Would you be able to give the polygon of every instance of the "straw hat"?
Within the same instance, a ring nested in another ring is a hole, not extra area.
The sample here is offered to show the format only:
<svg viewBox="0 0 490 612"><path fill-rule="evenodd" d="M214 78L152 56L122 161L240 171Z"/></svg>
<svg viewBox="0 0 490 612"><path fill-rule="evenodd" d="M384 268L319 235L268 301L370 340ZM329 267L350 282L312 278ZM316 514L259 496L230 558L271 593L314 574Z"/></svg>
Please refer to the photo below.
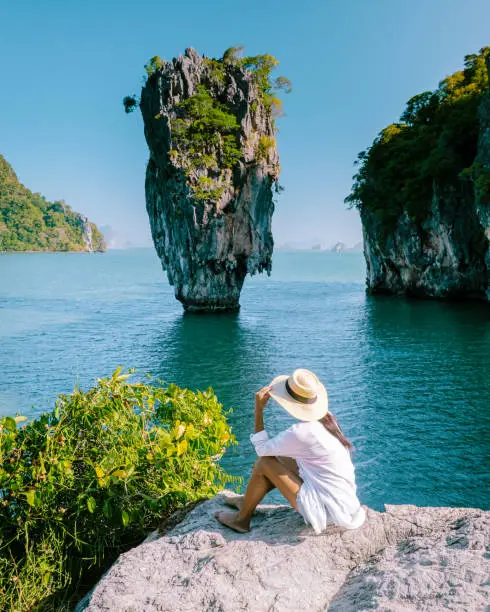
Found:
<svg viewBox="0 0 490 612"><path fill-rule="evenodd" d="M306 369L297 369L290 375L281 375L275 378L271 383L271 387L270 396L295 418L304 421L313 421L318 420L327 414L328 410L328 397L327 390L314 373Z"/></svg>

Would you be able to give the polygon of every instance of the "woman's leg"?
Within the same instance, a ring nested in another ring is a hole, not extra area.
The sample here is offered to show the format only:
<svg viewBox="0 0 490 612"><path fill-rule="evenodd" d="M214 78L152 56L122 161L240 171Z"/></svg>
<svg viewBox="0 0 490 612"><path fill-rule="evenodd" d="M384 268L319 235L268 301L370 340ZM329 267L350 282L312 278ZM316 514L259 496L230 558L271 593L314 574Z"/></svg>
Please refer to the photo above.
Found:
<svg viewBox="0 0 490 612"><path fill-rule="evenodd" d="M214 515L218 520L227 526L239 532L247 532L250 528L250 520L256 507L269 491L276 487L295 509L297 509L297 495L302 483L301 478L283 462L274 457L261 457L256 463L238 512L219 511ZM294 465L290 465L294 470Z"/></svg>
<svg viewBox="0 0 490 612"><path fill-rule="evenodd" d="M288 469L299 477L299 468L296 460L290 457L276 456L277 460L284 464ZM242 506L245 495L235 495L231 497L225 498L225 504L236 509L240 510ZM269 485L269 492L275 488L275 486L272 482L268 481ZM254 476L254 472L252 472L252 476Z"/></svg>

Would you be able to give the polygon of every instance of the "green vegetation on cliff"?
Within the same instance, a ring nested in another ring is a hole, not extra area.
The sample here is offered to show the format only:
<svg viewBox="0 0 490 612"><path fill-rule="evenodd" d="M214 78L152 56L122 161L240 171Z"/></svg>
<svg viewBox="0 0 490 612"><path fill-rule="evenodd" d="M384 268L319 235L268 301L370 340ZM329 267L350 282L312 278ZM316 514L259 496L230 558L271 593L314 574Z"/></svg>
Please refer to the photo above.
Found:
<svg viewBox="0 0 490 612"><path fill-rule="evenodd" d="M218 461L227 447L235 442L221 406L211 389L196 393L172 385L132 383L118 370L108 379L99 380L94 388L86 392L76 389L73 394L60 396L54 410L19 428L24 417L0 417L0 610L69 610L77 594L89 589L121 553L137 544L175 510L197 500L215 495L226 482L239 480L225 474Z"/></svg>
<svg viewBox="0 0 490 612"><path fill-rule="evenodd" d="M481 199L490 202L490 177L475 160L477 153L479 126L478 110L483 97L488 90L488 77L484 60L490 53L490 47L484 47L479 53L465 56L464 69L444 79L436 90L421 93L410 99L399 121L383 129L369 148L358 155L359 172L355 175L351 194L346 198L346 202L368 212L374 213L388 232L393 228L400 216L405 212L415 222L422 222L429 215L435 184L441 187L454 185L459 181L472 180Z"/></svg>
<svg viewBox="0 0 490 612"><path fill-rule="evenodd" d="M219 59L203 57L202 62L203 69L200 78L200 82L193 95L178 102L169 111L169 123L171 131L172 147L168 153L171 162L185 171L194 199L203 202L217 202L226 191L227 181L223 175L245 159L242 148L240 119L242 119L243 104L232 103L226 92L227 83L241 73L250 75L255 86L249 111L255 117L261 105L262 115L275 131L275 119L281 115L283 102L277 97L279 90L288 93L292 90L291 82L284 76L273 78L272 73L279 64L278 60L269 54L243 57L243 47L232 47ZM158 74L169 70L171 63L155 55L145 66L147 82ZM275 138L272 134L258 139L255 148L257 162L266 161L269 152L275 147ZM139 99L135 96L126 96L123 100L125 111L130 114L139 105ZM159 113L154 119L162 118Z"/></svg>
<svg viewBox="0 0 490 612"><path fill-rule="evenodd" d="M32 192L21 184L9 163L0 154L0 251L104 251L106 247L102 235L94 224L89 222L62 201L49 202L40 194Z"/></svg>
<svg viewBox="0 0 490 612"><path fill-rule="evenodd" d="M210 92L204 85L200 85L194 95L176 105L177 118L171 120L172 136L172 142L180 154L174 155L174 161L180 158L182 166L195 169L204 168L231 168L241 159L241 153L238 143L239 125L235 116L226 106L211 96Z"/></svg>

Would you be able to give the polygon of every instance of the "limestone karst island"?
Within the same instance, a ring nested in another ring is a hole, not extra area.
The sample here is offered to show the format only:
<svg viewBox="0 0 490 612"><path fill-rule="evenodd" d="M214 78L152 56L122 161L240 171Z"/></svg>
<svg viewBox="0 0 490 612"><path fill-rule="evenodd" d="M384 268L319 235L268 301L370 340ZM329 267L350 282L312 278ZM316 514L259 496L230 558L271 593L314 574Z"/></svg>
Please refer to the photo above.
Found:
<svg viewBox="0 0 490 612"><path fill-rule="evenodd" d="M423 92L410 99L400 121L385 127L370 147L359 155L359 168L352 191L346 201L358 208L363 225L364 247L367 269L367 287L369 292L424 297L490 300L490 96L489 91L490 47L485 47L477 54L467 55L463 69L443 79L437 90Z"/></svg>
<svg viewBox="0 0 490 612"><path fill-rule="evenodd" d="M146 174L146 203L155 247L177 298L190 311L229 311L238 309L240 294L246 275L264 271L270 272L273 244L271 221L274 208L273 191L279 191L278 179L280 170L275 134L275 120L282 108L276 91L290 91L292 84L284 77L272 78L271 73L278 63L271 55L240 57L240 49L230 47L220 59L206 58L189 47L184 54L170 61L155 57L146 65L148 78L142 90L139 105L144 119L145 135L150 153ZM129 95L124 101L126 111L132 111L139 102Z"/></svg>
<svg viewBox="0 0 490 612"><path fill-rule="evenodd" d="M103 236L94 223L90 222L85 216L75 212L63 201L50 202L38 193L34 193L19 181L12 167L2 155L0 155L0 251L20 252L25 251L61 251L88 252L105 251L106 247Z"/></svg>

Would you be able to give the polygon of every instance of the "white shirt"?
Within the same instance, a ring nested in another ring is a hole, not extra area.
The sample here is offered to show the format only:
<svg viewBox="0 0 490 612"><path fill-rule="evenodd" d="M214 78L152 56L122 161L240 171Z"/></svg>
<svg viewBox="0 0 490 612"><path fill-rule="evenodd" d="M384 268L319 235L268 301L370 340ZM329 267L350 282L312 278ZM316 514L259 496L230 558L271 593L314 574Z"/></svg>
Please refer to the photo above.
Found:
<svg viewBox="0 0 490 612"><path fill-rule="evenodd" d="M318 421L297 423L271 439L265 430L251 435L251 439L258 456L282 456L294 458L298 464L300 476L303 482L298 494L298 510L306 522L318 533L326 529L328 523L332 523L348 529L354 529L361 526L365 519L365 511L361 506L356 494L355 474L349 451Z"/></svg>

